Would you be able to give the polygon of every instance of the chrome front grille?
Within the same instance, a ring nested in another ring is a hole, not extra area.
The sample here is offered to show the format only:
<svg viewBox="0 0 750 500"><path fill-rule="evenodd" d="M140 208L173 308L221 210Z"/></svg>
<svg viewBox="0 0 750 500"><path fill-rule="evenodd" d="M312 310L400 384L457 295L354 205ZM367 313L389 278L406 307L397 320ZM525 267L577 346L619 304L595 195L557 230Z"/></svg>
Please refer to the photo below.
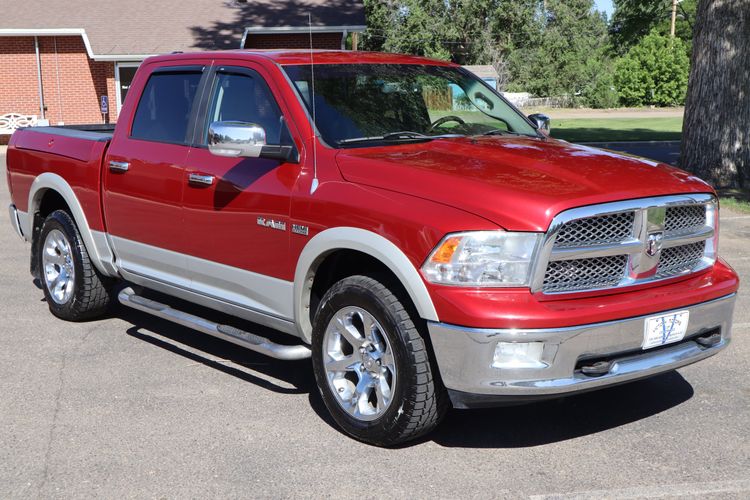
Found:
<svg viewBox="0 0 750 500"><path fill-rule="evenodd" d="M667 235L688 233L696 231L706 224L706 214L705 205L688 205L667 208L664 230Z"/></svg>
<svg viewBox="0 0 750 500"><path fill-rule="evenodd" d="M621 212L619 213L609 214L572 221L561 228L555 241L557 247L571 246L572 247L597 245L615 243L633 235L634 212Z"/></svg>
<svg viewBox="0 0 750 500"><path fill-rule="evenodd" d="M617 286L627 264L627 257L623 255L616 256L598 257L593 258L556 261L550 262L544 277L543 290L547 292L558 292L567 291L571 289L582 290L593 288L605 288Z"/></svg>
<svg viewBox="0 0 750 500"><path fill-rule="evenodd" d="M611 203L568 210L555 217L546 236L532 276L531 291L549 294L611 289L679 276L706 268L714 262L716 201L711 195L698 194L660 197Z"/></svg>
<svg viewBox="0 0 750 500"><path fill-rule="evenodd" d="M684 273L689 271L699 264L704 255L706 243L703 241L664 249L661 253L656 275L659 278L664 278Z"/></svg>

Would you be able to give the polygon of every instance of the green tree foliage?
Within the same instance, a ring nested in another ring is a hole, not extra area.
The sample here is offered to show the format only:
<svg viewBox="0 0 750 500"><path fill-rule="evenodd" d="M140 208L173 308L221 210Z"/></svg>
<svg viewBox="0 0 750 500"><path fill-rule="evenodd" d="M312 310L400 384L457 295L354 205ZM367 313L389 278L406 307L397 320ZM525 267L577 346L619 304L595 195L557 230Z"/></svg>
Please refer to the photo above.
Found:
<svg viewBox="0 0 750 500"><path fill-rule="evenodd" d="M616 96L611 89L611 72L605 49L607 45L607 26L604 17L593 9L593 0L410 0L365 0L369 28L362 38L365 49L407 53L450 60L462 64L495 64L500 60L506 61L513 88L542 96L571 96L583 104L605 106L615 103Z"/></svg>
<svg viewBox="0 0 750 500"><path fill-rule="evenodd" d="M664 106L680 105L684 102L687 89L689 62L684 43L678 38L673 39L654 30L628 51L626 55L617 61L614 81L622 103L629 106L641 106L645 105Z"/></svg>
<svg viewBox="0 0 750 500"><path fill-rule="evenodd" d="M619 95L615 87L614 80L614 68L609 62L605 62L593 85L587 88L588 92L584 96L583 103L587 106L594 108L615 108L619 106Z"/></svg>
<svg viewBox="0 0 750 500"><path fill-rule="evenodd" d="M612 53L623 55L654 29L661 34L666 35L670 34L672 0L614 0L614 10L610 25ZM676 24L676 36L686 42L686 50L689 52L692 41L692 34L698 0L682 0L678 5Z"/></svg>
<svg viewBox="0 0 750 500"><path fill-rule="evenodd" d="M531 40L536 34L534 27L539 0L459 0L448 2L444 0L365 0L368 28L363 37L363 49L405 53L450 60L462 64L492 63L489 48L499 48L504 53Z"/></svg>
<svg viewBox="0 0 750 500"><path fill-rule="evenodd" d="M602 14L593 10L593 0L547 0L546 7L539 20L539 31L532 43L513 51L511 55L511 69L515 88L543 96L557 96L568 95L581 104L587 105L604 106L615 103L614 94L611 88L611 72L605 51L607 44L607 24Z"/></svg>

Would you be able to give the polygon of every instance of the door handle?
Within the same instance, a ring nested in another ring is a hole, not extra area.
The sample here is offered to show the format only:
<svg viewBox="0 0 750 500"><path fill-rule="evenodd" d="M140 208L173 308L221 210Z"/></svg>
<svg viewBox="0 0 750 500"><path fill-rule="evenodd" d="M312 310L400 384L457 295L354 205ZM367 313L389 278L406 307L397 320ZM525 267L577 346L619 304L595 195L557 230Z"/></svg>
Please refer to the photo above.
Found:
<svg viewBox="0 0 750 500"><path fill-rule="evenodd" d="M187 180L191 183L205 185L209 186L213 184L214 180L214 176L196 173L190 173Z"/></svg>
<svg viewBox="0 0 750 500"><path fill-rule="evenodd" d="M109 168L111 171L118 172L124 172L128 171L130 164L127 162L113 161L109 161Z"/></svg>

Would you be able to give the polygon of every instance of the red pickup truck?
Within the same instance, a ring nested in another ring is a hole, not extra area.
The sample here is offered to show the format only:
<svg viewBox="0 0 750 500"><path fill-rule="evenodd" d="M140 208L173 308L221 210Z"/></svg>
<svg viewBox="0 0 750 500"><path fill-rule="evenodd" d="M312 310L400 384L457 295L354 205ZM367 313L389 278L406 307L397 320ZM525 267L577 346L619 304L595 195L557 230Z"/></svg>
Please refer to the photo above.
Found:
<svg viewBox="0 0 750 500"><path fill-rule="evenodd" d="M365 442L391 446L433 430L447 409L496 405L592 390L668 371L708 357L728 346L738 277L718 256L718 202L711 187L691 174L667 165L552 139L544 116L526 117L480 79L452 63L392 54L327 51L227 52L163 55L146 60L136 74L116 127L107 130L93 126L26 128L13 134L7 153L11 219L18 234L31 243L31 271L40 281L51 312L64 320L80 320L98 317L114 301L280 359L312 358L314 376L329 412L344 431ZM237 326L240 322L268 327L293 336L284 343ZM195 311L219 310L220 323ZM203 307L184 311L185 300Z"/></svg>

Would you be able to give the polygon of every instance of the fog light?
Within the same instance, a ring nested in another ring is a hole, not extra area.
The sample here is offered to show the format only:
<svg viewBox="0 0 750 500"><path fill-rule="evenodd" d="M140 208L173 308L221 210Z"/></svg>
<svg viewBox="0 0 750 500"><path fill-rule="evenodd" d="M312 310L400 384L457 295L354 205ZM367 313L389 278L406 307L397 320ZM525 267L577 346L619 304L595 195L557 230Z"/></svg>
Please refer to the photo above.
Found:
<svg viewBox="0 0 750 500"><path fill-rule="evenodd" d="M523 368L544 368L549 366L541 360L542 357L544 342L516 343L511 343L501 342L496 345L493 362L492 366L496 368L512 369Z"/></svg>

